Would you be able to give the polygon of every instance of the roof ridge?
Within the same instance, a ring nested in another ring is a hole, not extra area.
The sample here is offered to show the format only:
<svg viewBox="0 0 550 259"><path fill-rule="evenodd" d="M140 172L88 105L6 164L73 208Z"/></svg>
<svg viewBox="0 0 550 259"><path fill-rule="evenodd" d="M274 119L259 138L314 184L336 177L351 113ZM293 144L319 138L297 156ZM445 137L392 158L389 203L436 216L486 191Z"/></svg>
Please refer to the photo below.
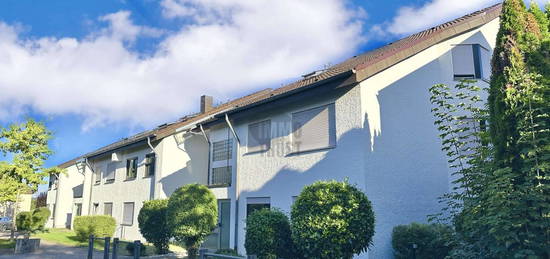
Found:
<svg viewBox="0 0 550 259"><path fill-rule="evenodd" d="M79 159L92 154L99 154L125 146L149 133L155 133L157 140L173 135L176 129L216 114L249 105L293 90L302 87L354 70L364 70L362 77L357 80L361 81L429 47L447 38L460 34L489 22L500 15L502 3L493 5L421 31L392 42L382 47L359 54L326 69L322 73L295 81L275 89L269 88L254 92L218 105L208 112L186 115L175 121L156 128L144 131L102 147L59 165L59 167L67 167ZM393 61L377 65L388 59L396 56ZM420 43L425 43L428 39L435 39L419 47ZM454 29L464 24L469 25L459 29ZM449 31L453 32L448 35L441 35ZM481 16L481 21L475 20ZM486 19L480 15L485 15Z"/></svg>

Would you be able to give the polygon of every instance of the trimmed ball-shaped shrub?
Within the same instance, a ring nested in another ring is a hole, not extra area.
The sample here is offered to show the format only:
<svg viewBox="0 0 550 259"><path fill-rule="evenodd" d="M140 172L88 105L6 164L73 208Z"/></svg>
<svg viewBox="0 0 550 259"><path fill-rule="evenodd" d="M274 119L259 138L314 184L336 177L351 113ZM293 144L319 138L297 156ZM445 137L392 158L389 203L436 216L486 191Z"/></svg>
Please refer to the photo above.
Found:
<svg viewBox="0 0 550 259"><path fill-rule="evenodd" d="M319 181L304 188L292 206L291 217L292 238L296 248L300 255L307 258L331 259L338 258L351 259L354 255L365 251L372 242L375 218L371 205L365 194L354 186L346 182L328 181Z"/></svg>
<svg viewBox="0 0 550 259"><path fill-rule="evenodd" d="M453 247L452 239L454 231L450 226L439 224L428 224L412 223L408 225L400 225L393 228L392 235L392 246L394 250L395 258L400 259L413 258L413 249L417 258L424 258L443 259L448 255ZM416 244L416 248L412 247Z"/></svg>
<svg viewBox="0 0 550 259"><path fill-rule="evenodd" d="M261 209L248 216L246 220L246 226L245 247L248 255L255 255L260 259L294 258L293 255L293 246L291 236L290 224L287 216L282 212L276 209Z"/></svg>
<svg viewBox="0 0 550 259"><path fill-rule="evenodd" d="M216 198L209 188L203 185L197 184L189 184L177 189L169 198L167 212L168 226L175 240L184 245L188 253L188 257L191 259L197 258L198 249L200 245L209 234L216 228L218 219L217 202Z"/></svg>
<svg viewBox="0 0 550 259"><path fill-rule="evenodd" d="M139 228L141 233L146 240L154 245L160 254L164 254L168 252L168 246L170 237L170 229L168 228L166 215L168 203L167 199L163 200L153 200L144 202L143 206L139 212L138 219Z"/></svg>
<svg viewBox="0 0 550 259"><path fill-rule="evenodd" d="M115 231L116 227L116 222L114 218L110 216L106 215L95 215L93 216L79 216L75 217L74 224L74 230L76 234L78 240L83 241L88 240L89 236L93 235L96 237L112 237Z"/></svg>

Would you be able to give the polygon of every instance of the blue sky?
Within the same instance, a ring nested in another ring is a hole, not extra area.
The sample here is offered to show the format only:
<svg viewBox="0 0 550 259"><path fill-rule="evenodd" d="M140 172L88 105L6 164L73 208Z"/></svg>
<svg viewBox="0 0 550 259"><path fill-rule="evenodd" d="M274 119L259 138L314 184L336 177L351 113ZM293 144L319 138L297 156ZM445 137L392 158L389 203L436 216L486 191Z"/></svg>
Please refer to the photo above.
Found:
<svg viewBox="0 0 550 259"><path fill-rule="evenodd" d="M358 0L311 0L305 1L283 0L274 1L262 0L249 1L245 0L136 0L84 1L64 0L46 1L24 0L2 0L0 4L0 125L4 126L31 117L45 123L55 136L50 145L55 153L47 162L47 166L53 166L140 131L197 111L200 94L211 94L219 103L267 87L276 87L299 78L299 76L421 30L493 4L496 0L392 0L380 1Z"/></svg>

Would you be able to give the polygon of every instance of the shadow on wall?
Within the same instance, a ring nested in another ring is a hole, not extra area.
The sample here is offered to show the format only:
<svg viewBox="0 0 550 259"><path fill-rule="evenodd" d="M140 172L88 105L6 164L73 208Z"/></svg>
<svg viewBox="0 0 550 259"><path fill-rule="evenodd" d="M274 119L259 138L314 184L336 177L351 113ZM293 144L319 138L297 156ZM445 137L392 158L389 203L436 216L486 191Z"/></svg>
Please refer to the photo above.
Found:
<svg viewBox="0 0 550 259"><path fill-rule="evenodd" d="M162 177L163 178L159 181L163 192L164 192L168 198L176 189L186 184L195 183L207 184L208 173L207 169L208 163L208 145L202 136L196 136L185 138L182 144L184 149L189 157L184 167L178 170L172 172ZM181 159L181 157L176 157L173 159Z"/></svg>
<svg viewBox="0 0 550 259"><path fill-rule="evenodd" d="M315 151L286 158L288 163L259 188L254 190L242 190L239 211L246 211L246 197L270 197L272 207L278 207L284 211L289 211L293 195L297 195L304 186L319 180L347 180L365 191L374 208L376 219L374 245L369 253L370 258L392 258L391 233L394 226L414 222L426 222L427 216L441 211L441 206L438 202L438 198L449 190L449 171L445 157L442 152L437 130L433 123L428 89L435 84L451 80L452 78L444 78L448 71L448 64L443 66L439 63L451 60L434 58L425 65L392 83L378 92L377 98L379 102L381 134L374 136L374 143L372 151L367 113L362 128L354 128L340 135L336 148L317 152L326 152L323 158L312 166L302 171L292 168L301 168L300 160L307 160ZM462 43L480 43L485 46L490 46L481 33L476 33ZM260 172L266 169L261 164L246 173ZM244 231L244 222L239 222L239 231ZM434 71L443 71L440 76L434 76ZM245 243L241 236L239 244ZM450 52L442 54L448 58Z"/></svg>

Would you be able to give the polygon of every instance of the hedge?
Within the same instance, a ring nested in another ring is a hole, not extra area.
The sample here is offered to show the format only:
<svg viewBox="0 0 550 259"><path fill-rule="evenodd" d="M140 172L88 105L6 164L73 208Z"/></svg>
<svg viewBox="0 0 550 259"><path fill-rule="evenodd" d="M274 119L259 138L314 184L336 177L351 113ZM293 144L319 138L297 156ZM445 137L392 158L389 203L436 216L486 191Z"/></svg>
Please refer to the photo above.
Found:
<svg viewBox="0 0 550 259"><path fill-rule="evenodd" d="M74 229L79 240L84 241L88 239L92 234L96 237L112 237L115 231L116 227L116 222L114 218L110 216L104 215L97 215L93 216L77 216L74 221Z"/></svg>
<svg viewBox="0 0 550 259"><path fill-rule="evenodd" d="M414 252L417 258L425 258L442 259L447 256L453 247L452 237L454 232L451 227L439 224L427 224L413 223L409 225L399 225L394 228L392 234L392 246L394 250L395 259L403 259L412 258ZM413 251L413 245L416 245L415 251Z"/></svg>

